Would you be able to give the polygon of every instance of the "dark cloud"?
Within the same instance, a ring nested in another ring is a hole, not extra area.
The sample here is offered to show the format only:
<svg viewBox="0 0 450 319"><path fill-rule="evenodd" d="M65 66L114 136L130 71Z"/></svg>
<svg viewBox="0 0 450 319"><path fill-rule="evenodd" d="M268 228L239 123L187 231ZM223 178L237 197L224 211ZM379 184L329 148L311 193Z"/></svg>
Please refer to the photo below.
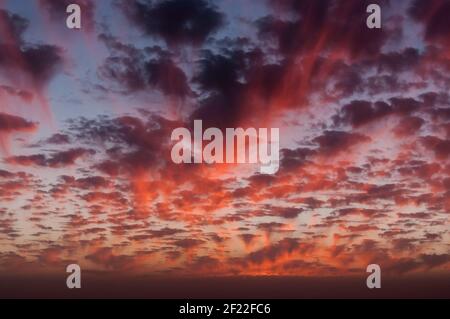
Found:
<svg viewBox="0 0 450 319"><path fill-rule="evenodd" d="M311 162L308 158L316 154L316 151L308 148L298 148L296 149L282 149L281 152L282 155L281 160L281 172L286 171L294 170L304 165L306 165Z"/></svg>
<svg viewBox="0 0 450 319"><path fill-rule="evenodd" d="M6 162L12 164L27 166L37 165L38 166L46 166L46 158L44 155L40 154L35 154L37 155L18 156L10 157L6 159Z"/></svg>
<svg viewBox="0 0 450 319"><path fill-rule="evenodd" d="M42 154L31 155L15 156L6 158L6 163L27 166L42 166L47 167L58 168L73 165L78 158L88 155L92 155L96 152L90 149L78 148L68 150L54 153L49 157Z"/></svg>
<svg viewBox="0 0 450 319"><path fill-rule="evenodd" d="M198 85L200 92L204 92L199 102L199 108L191 114L191 119L201 119L207 127L233 127L236 123L245 118L252 106L245 103L245 95L249 88L249 77L251 70L262 66L259 56L261 52L253 51L246 51L231 48L224 50L220 53L214 53L208 50L204 50L201 59L197 60L198 67L198 71L193 78L193 83Z"/></svg>
<svg viewBox="0 0 450 319"><path fill-rule="evenodd" d="M199 66L199 71L194 78L194 82L198 83L200 87L203 91L211 91L229 94L238 89L242 84L239 80L244 74L245 71L248 66L244 51L236 51L226 52L229 54L215 54L210 51L204 51L202 59L198 62Z"/></svg>
<svg viewBox="0 0 450 319"><path fill-rule="evenodd" d="M422 96L422 99L395 97L390 98L388 102L380 101L373 102L364 100L354 100L349 103L344 105L333 118L334 126L339 126L348 124L356 128L384 118L391 115L395 115L405 117L400 119L399 127L396 133L400 134L411 132L420 128L426 122L417 116L407 116L409 115L429 108L428 112L433 114L437 113L439 109L431 108L436 98L431 95L429 96Z"/></svg>
<svg viewBox="0 0 450 319"><path fill-rule="evenodd" d="M198 70L193 77L193 83L197 85L200 91L199 107L191 114L190 119L202 119L206 126L212 126L221 128L238 126L251 122L263 121L271 111L277 111L288 108L301 107L306 100L302 90L298 89L303 75L293 72L294 66L289 60L283 60L276 63L269 63L260 48L251 46L247 48L234 47L228 48L220 48L219 52L203 49L201 58L197 62Z"/></svg>
<svg viewBox="0 0 450 319"><path fill-rule="evenodd" d="M91 176L77 179L71 176L69 176L63 175L65 176L61 176L61 178L64 182L65 187L66 186L79 188L84 190L88 189L92 189L105 188L111 185L110 181L105 178L101 176Z"/></svg>
<svg viewBox="0 0 450 319"><path fill-rule="evenodd" d="M415 249L415 243L417 240L413 238L396 238L392 240L393 248L395 250L400 252L401 251L411 251Z"/></svg>
<svg viewBox="0 0 450 319"><path fill-rule="evenodd" d="M406 137L419 133L420 128L424 125L425 121L421 118L417 117L406 117L401 120L393 130L396 135L400 137Z"/></svg>
<svg viewBox="0 0 450 319"><path fill-rule="evenodd" d="M416 260L407 258L403 258L398 260L393 264L388 267L387 267L386 271L396 274L404 274L421 268L421 263Z"/></svg>
<svg viewBox="0 0 450 319"><path fill-rule="evenodd" d="M351 225L346 227L346 231L347 230L350 232L366 232L379 229L377 226L368 224L362 224L353 226Z"/></svg>
<svg viewBox="0 0 450 319"><path fill-rule="evenodd" d="M118 269L123 270L133 266L133 257L131 256L118 254L114 253L113 249L108 247L104 247L98 249L92 253L85 256L86 259L110 269Z"/></svg>
<svg viewBox="0 0 450 319"><path fill-rule="evenodd" d="M336 125L345 124L350 124L355 127L362 125L383 117L391 113L393 108L384 102L378 102L372 103L368 101L360 100L355 100L343 106L341 112L338 116L335 116L334 121Z"/></svg>
<svg viewBox="0 0 450 319"><path fill-rule="evenodd" d="M269 222L267 223L259 223L256 228L269 232L269 233L274 232L283 232L286 225L282 223L274 222Z"/></svg>
<svg viewBox="0 0 450 319"><path fill-rule="evenodd" d="M87 143L93 147L100 147L106 153L107 159L95 165L99 170L110 175L116 175L117 173L140 174L144 170L157 170L169 160L170 152L170 142L171 130L184 125L175 121L170 121L160 117L151 117L147 119L141 119L137 117L129 116L124 116L112 119L103 117L98 119L90 120L82 118L71 121L69 130L74 139Z"/></svg>
<svg viewBox="0 0 450 319"><path fill-rule="evenodd" d="M300 243L298 239L292 238L285 238L275 243L266 246L256 251L249 254L239 261L244 265L249 264L261 264L265 261L275 261L281 256L285 254L291 254L295 252L300 253L306 253L314 248L314 246L306 243Z"/></svg>
<svg viewBox="0 0 450 319"><path fill-rule="evenodd" d="M70 138L68 135L59 133L57 133L53 135L44 142L47 144L57 144L55 145L69 144L70 142Z"/></svg>
<svg viewBox="0 0 450 319"><path fill-rule="evenodd" d="M390 102L394 111L395 112L399 114L409 114L415 111L416 111L423 106L422 102L413 98L396 97L392 97L394 98L389 99Z"/></svg>
<svg viewBox="0 0 450 319"><path fill-rule="evenodd" d="M371 95L380 94L384 92L395 92L409 89L418 84L410 80L405 80L401 77L402 73L413 72L419 68L424 61L424 54L419 52L416 48L409 47L399 51L383 52L369 57L365 57L356 60L351 63L343 59L338 59L335 61L332 59L325 59L325 64L330 64L330 69L328 79L324 79L325 83L333 83L333 95L339 98L351 96L358 93L366 92Z"/></svg>
<svg viewBox="0 0 450 319"><path fill-rule="evenodd" d="M316 137L313 141L319 145L319 152L325 155L329 155L334 154L345 151L354 146L361 143L370 141L369 137L362 135L358 133L350 133L342 131L324 131L323 135Z"/></svg>
<svg viewBox="0 0 450 319"><path fill-rule="evenodd" d="M89 203L103 203L111 205L117 208L120 207L125 207L128 203L127 199L123 197L123 194L119 192L104 192L94 191L85 194L81 196L82 199Z"/></svg>
<svg viewBox="0 0 450 319"><path fill-rule="evenodd" d="M428 219L432 217L432 214L424 212L420 212L416 213L399 213L398 216L402 218L406 218L421 219Z"/></svg>
<svg viewBox="0 0 450 319"><path fill-rule="evenodd" d="M186 239L182 239L174 241L173 244L178 247L186 249L189 249L197 247L205 242L203 240L188 238L184 238Z"/></svg>
<svg viewBox="0 0 450 319"><path fill-rule="evenodd" d="M4 34L0 39L0 45L14 45L22 42L22 36L25 31L29 25L29 21L19 15L11 13L5 10L0 9L0 21L2 24L2 31Z"/></svg>
<svg viewBox="0 0 450 319"><path fill-rule="evenodd" d="M247 233L243 233L245 234L240 234L239 236L246 245L250 245L255 239L259 237L258 235Z"/></svg>
<svg viewBox="0 0 450 319"><path fill-rule="evenodd" d="M37 124L26 120L24 118L4 113L0 113L0 132L8 132L6 133L17 131L32 131L36 129L37 128Z"/></svg>
<svg viewBox="0 0 450 319"><path fill-rule="evenodd" d="M2 37L6 40L0 41L0 67L11 76L18 70L28 75L34 86L40 88L49 81L52 76L60 69L63 60L62 55L62 50L56 46L45 44L35 44L25 43L22 37L24 32L28 26L28 21L18 15L12 14L4 10L0 10L0 23L7 26Z"/></svg>
<svg viewBox="0 0 450 319"><path fill-rule="evenodd" d="M343 5L338 5L333 0L310 1L290 1L271 1L275 10L281 8L291 14L295 14L295 19L283 19L273 16L269 16L259 19L256 23L261 37L265 39L273 39L277 42L280 52L285 55L294 55L317 49L317 38L322 40L321 49L339 49L344 50L352 56L374 55L378 53L388 37L384 29L368 29L366 25L366 8L371 3L385 3L385 1L364 1L352 0Z"/></svg>
<svg viewBox="0 0 450 319"><path fill-rule="evenodd" d="M433 151L437 158L441 159L445 159L449 157L450 153L450 141L448 140L444 140L434 136L425 136L427 137L422 137L420 140L423 145L428 149L432 151Z"/></svg>
<svg viewBox="0 0 450 319"><path fill-rule="evenodd" d="M415 19L423 23L424 23L425 29L424 35L426 40L431 42L434 41L441 41L445 43L450 44L448 35L450 34L450 28L447 17L450 12L450 3L445 0L428 1L426 0L414 0L409 9L409 14Z"/></svg>
<svg viewBox="0 0 450 319"><path fill-rule="evenodd" d="M159 47L153 47L140 50L132 46L121 43L116 38L102 33L99 37L107 46L111 50L111 55L105 59L104 63L99 68L99 74L105 79L109 80L118 85L119 89L127 93L134 93L140 91L156 89L168 96L174 97L185 98L192 94L187 77L183 70L175 63L169 54Z"/></svg>
<svg viewBox="0 0 450 319"><path fill-rule="evenodd" d="M123 1L121 5L127 17L148 35L160 37L166 41L169 45L186 44L200 44L205 41L207 37L217 30L224 22L224 18L223 14L219 12L217 8L208 1L204 0L183 0L153 1L149 0L143 1L134 0L132 1Z"/></svg>
<svg viewBox="0 0 450 319"><path fill-rule="evenodd" d="M425 265L429 268L434 268L439 266L444 265L450 262L450 255L448 254L423 254L419 257Z"/></svg>
<svg viewBox="0 0 450 319"><path fill-rule="evenodd" d="M384 53L377 57L373 60L374 66L377 66L378 71L382 72L384 71L397 73L399 72L411 70L419 64L421 56L418 49L409 47L400 52L394 52Z"/></svg>
<svg viewBox="0 0 450 319"><path fill-rule="evenodd" d="M300 208L290 207L282 207L270 206L268 207L267 208L268 214L271 216L275 216L284 218L289 219L295 218L304 211ZM261 225L262 224L258 225L261 226Z"/></svg>
<svg viewBox="0 0 450 319"><path fill-rule="evenodd" d="M176 65L172 60L168 59L163 59L157 60L153 59L146 62L147 79L149 87L154 87L159 89L166 94L170 96L175 96L184 97L188 96L191 92L189 87L187 83L187 78L183 70Z"/></svg>
<svg viewBox="0 0 450 319"><path fill-rule="evenodd" d="M108 160L107 160L95 165L94 168L105 174L112 176L116 176L119 174L120 164L116 162Z"/></svg>
<svg viewBox="0 0 450 319"><path fill-rule="evenodd" d="M30 45L25 47L22 52L25 63L27 67L26 71L31 75L35 83L39 83L46 82L60 69L62 61L62 50L58 47L51 45Z"/></svg>
<svg viewBox="0 0 450 319"><path fill-rule="evenodd" d="M86 155L91 155L95 154L95 151L93 150L81 148L76 148L65 151L63 151L56 153L52 154L52 156L46 160L46 164L51 167L62 167L70 165L73 165L77 159Z"/></svg>
<svg viewBox="0 0 450 319"><path fill-rule="evenodd" d="M11 178L15 176L15 174L5 170L0 170L0 177L3 178Z"/></svg>

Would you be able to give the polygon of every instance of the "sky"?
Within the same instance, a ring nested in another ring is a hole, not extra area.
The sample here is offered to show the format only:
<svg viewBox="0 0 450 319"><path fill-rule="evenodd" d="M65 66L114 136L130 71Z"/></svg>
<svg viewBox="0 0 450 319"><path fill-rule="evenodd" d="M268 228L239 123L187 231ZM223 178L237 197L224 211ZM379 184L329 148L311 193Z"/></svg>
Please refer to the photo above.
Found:
<svg viewBox="0 0 450 319"><path fill-rule="evenodd" d="M63 274L67 264L78 263L83 271L92 275L123 274L192 278L203 277L286 276L331 278L365 275L367 264L379 264L384 274L396 277L415 275L448 278L450 271L450 237L449 232L450 190L450 0L381 1L331 0L308 1L280 0L243 1L171 0L92 1L88 0L4 0L0 2L0 272L3 277ZM175 164L171 159L171 132L178 127L193 129L194 120L202 120L204 128L280 128L280 168L274 175L261 174L255 164ZM82 9L82 29L66 28L66 5L76 1ZM377 2L382 8L382 29L368 29L366 7Z"/></svg>

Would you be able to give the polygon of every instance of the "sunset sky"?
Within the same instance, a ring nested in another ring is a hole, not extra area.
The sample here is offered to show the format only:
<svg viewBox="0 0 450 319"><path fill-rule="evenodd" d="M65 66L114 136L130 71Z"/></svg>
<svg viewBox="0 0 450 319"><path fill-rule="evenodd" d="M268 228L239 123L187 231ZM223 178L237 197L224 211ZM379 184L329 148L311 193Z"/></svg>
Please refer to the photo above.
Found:
<svg viewBox="0 0 450 319"><path fill-rule="evenodd" d="M67 264L78 263L84 271L95 274L116 273L193 277L200 276L314 276L323 277L365 275L367 264L379 264L384 274L395 276L422 275L447 276L450 272L450 0L385 1L205 0L131 0L127 1L55 0L4 0L0 2L0 272L4 275L39 275L63 272ZM259 164L174 164L170 158L172 130L178 127L192 128L195 119L202 120L204 128L280 128L280 167L276 175L259 174ZM82 7L82 30L67 29L65 7L72 2ZM366 6L378 2L382 8L382 29L371 29L366 27Z"/></svg>

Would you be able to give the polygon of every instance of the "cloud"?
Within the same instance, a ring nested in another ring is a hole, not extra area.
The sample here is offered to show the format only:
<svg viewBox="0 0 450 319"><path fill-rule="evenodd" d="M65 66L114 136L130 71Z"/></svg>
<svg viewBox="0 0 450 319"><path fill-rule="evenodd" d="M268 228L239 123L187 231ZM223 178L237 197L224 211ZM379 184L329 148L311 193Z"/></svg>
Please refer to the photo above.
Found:
<svg viewBox="0 0 450 319"><path fill-rule="evenodd" d="M319 151L325 155L330 155L342 152L360 143L366 142L370 141L370 138L361 134L355 133L350 133L342 131L324 131L323 135L316 137L313 141L319 144Z"/></svg>
<svg viewBox="0 0 450 319"><path fill-rule="evenodd" d="M406 117L401 120L397 125L395 129L393 130L396 135L400 137L406 137L419 133L420 128L424 125L425 121L421 118L417 117Z"/></svg>
<svg viewBox="0 0 450 319"><path fill-rule="evenodd" d="M0 68L14 79L13 73L20 71L29 77L35 87L40 88L54 75L61 65L63 60L62 55L62 50L56 46L45 44L34 44L26 43L23 39L23 35L29 24L27 20L17 15L4 10L0 10L0 22L7 27L3 31L5 34L0 41Z"/></svg>
<svg viewBox="0 0 450 319"><path fill-rule="evenodd" d="M0 42L2 44L13 44L19 42L21 42L21 38L23 34L29 25L29 21L17 14L11 13L3 9L0 9L0 20L2 23L3 32L5 33Z"/></svg>
<svg viewBox="0 0 450 319"><path fill-rule="evenodd" d="M437 158L442 159L443 159L447 158L450 154L450 141L448 140L444 140L434 136L425 136L420 139L421 143L428 149L432 151L433 151Z"/></svg>
<svg viewBox="0 0 450 319"><path fill-rule="evenodd" d="M22 101L26 102L30 102L32 101L34 96L33 95L31 92L25 90L17 89L7 85L0 85L0 94L2 90L3 91L11 96L19 97ZM1 93L0 95L1 97Z"/></svg>
<svg viewBox="0 0 450 319"><path fill-rule="evenodd" d="M127 94L143 91L151 91L155 89L170 97L175 97L183 99L193 94L189 86L187 77L183 70L175 63L169 54L161 48L156 46L140 50L132 46L127 45L120 42L115 38L106 34L100 34L99 39L104 42L111 52L111 55L105 59L104 63L99 68L99 73L102 78L110 81L119 87L120 90Z"/></svg>
<svg viewBox="0 0 450 319"><path fill-rule="evenodd" d="M358 100L354 100L348 104L344 105L339 116L335 116L334 120L335 124L348 123L355 127L365 124L383 117L392 113L392 107L384 102L380 102L372 103L368 101Z"/></svg>
<svg viewBox="0 0 450 319"><path fill-rule="evenodd" d="M2 80L1 86L2 90L8 92L9 95L19 97L22 103L28 104L35 100L41 108L37 114L43 115L47 121L50 117L50 107L44 93L45 89L50 81L62 68L64 58L62 49L57 46L41 42L37 43L29 42L25 40L25 31L28 30L29 24L28 20L18 15L2 9L0 9L0 25L2 25L0 41L0 76ZM3 99L1 94L2 110L6 110L9 113L17 113L17 100L10 104L9 99ZM32 115L35 110L31 108L29 111Z"/></svg>
<svg viewBox="0 0 450 319"><path fill-rule="evenodd" d="M316 50L341 49L352 57L375 55L380 52L382 45L387 41L387 34L384 29L370 30L366 27L365 15L366 9L370 1L349 1L345 6L339 5L333 5L333 1L309 1L299 2L293 1L271 2L275 10L281 8L295 17L294 19L282 19L272 16L267 16L256 21L257 26L261 37L275 40L281 53L285 55L295 55ZM321 39L321 47L317 47L317 39ZM297 41L292 41L293 37Z"/></svg>
<svg viewBox="0 0 450 319"><path fill-rule="evenodd" d="M430 268L433 268L441 266L446 264L450 262L450 255L448 254L423 254L419 257L425 265Z"/></svg>
<svg viewBox="0 0 450 319"><path fill-rule="evenodd" d="M58 145L69 144L70 142L70 138L68 135L59 133L57 133L49 137L45 142L45 144L53 144Z"/></svg>
<svg viewBox="0 0 450 319"><path fill-rule="evenodd" d="M0 133L23 132L23 131L28 132L29 132L33 131L37 129L37 124L32 122L28 121L21 117L8 114L4 113L0 113Z"/></svg>
<svg viewBox="0 0 450 319"><path fill-rule="evenodd" d="M20 165L25 166L39 166L55 168L59 168L74 165L76 160L84 156L96 154L94 150L79 148L70 149L70 150L53 153L50 157L48 157L42 154L28 155L15 156L6 158L5 161L10 164Z"/></svg>
<svg viewBox="0 0 450 319"><path fill-rule="evenodd" d="M168 45L187 44L200 44L205 41L207 37L219 29L224 22L224 18L223 14L219 12L217 8L208 1L204 0L180 0L158 1L134 1L123 1L121 5L127 17L146 34L152 36L161 37Z"/></svg>
<svg viewBox="0 0 450 319"><path fill-rule="evenodd" d="M125 255L121 255L114 253L113 249L109 247L104 247L96 250L92 253L85 256L86 259L91 261L108 269L121 269L119 270L128 269L134 266L133 260L132 256Z"/></svg>
<svg viewBox="0 0 450 319"><path fill-rule="evenodd" d="M198 246L204 243L204 241L202 240L187 238L184 239L176 240L173 244L178 247L186 249L190 249Z"/></svg>
<svg viewBox="0 0 450 319"><path fill-rule="evenodd" d="M424 35L425 40L431 42L436 41L449 44L448 35L450 32L450 28L447 22L447 14L450 10L450 4L444 0L432 1L432 2L424 0L414 0L409 9L409 14L415 19L423 23L425 28Z"/></svg>

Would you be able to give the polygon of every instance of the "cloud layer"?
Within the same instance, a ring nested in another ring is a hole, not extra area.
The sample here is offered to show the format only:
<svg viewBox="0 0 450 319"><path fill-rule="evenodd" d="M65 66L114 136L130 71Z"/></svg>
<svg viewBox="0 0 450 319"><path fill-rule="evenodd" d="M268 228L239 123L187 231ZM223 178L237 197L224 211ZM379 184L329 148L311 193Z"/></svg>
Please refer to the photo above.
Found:
<svg viewBox="0 0 450 319"><path fill-rule="evenodd" d="M450 208L450 31L448 21L449 1L376 1L383 7L383 29L368 29L365 24L367 1L263 1L257 4L230 1L113 1L98 5L86 0L81 2L86 14L86 33L64 30L61 2L38 0L41 16L29 16L24 4L5 6L0 11L0 155L0 270L30 273L55 270L72 261L92 271L194 276L199 275L339 276L364 274L367 264L378 263L388 275L449 273L450 262L448 225ZM170 159L172 129L179 127L192 128L194 119L202 119L205 127L279 127L281 131L281 164L276 175L261 175L252 165L176 165ZM48 33L40 21L57 31Z"/></svg>

